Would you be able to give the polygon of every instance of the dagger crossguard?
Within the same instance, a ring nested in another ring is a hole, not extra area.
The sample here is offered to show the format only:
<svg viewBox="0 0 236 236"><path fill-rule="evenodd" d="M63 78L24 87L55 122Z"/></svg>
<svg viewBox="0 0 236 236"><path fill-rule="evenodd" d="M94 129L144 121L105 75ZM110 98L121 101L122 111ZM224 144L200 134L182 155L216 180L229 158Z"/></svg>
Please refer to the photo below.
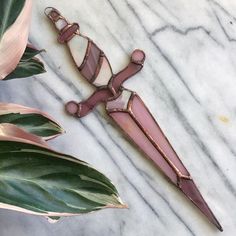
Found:
<svg viewBox="0 0 236 236"><path fill-rule="evenodd" d="M69 114L74 115L80 117L82 117L86 115L91 111L100 103L105 102L111 99L113 99L119 95L122 87L123 82L141 70L143 66L143 62L145 57L144 53L140 50L136 50L131 54L131 59L127 67L121 71L117 74L112 76L107 86L102 86L96 89L96 91L87 99L86 100L79 103L75 102L76 101L71 101L66 104L66 110Z"/></svg>
<svg viewBox="0 0 236 236"><path fill-rule="evenodd" d="M78 103L74 101L68 102L65 106L67 112L71 115L79 117L82 117L86 115L101 102L105 102L116 97L120 94L123 82L140 71L142 69L145 59L145 53L141 50L137 49L133 51L129 64L123 70L116 74L113 73L111 66L107 58L101 49L89 38L81 34L79 30L79 25L76 23L71 24L61 15L59 11L53 8L46 8L45 13L59 31L58 42L61 43L67 43L71 52L73 58L81 74L92 84L96 87L96 91L86 100ZM74 50L77 46L77 51Z"/></svg>

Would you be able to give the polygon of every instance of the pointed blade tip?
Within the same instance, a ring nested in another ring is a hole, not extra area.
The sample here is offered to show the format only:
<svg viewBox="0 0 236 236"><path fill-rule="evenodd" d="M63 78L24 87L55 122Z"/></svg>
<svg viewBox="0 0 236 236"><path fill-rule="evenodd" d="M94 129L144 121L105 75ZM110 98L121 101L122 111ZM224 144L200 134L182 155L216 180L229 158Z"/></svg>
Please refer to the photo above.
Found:
<svg viewBox="0 0 236 236"><path fill-rule="evenodd" d="M206 216L209 221L210 222L214 225L222 232L223 232L223 229L219 222L204 199L194 182L193 180L185 179L181 179L181 183L179 187L179 188L189 200L193 202L196 207Z"/></svg>
<svg viewBox="0 0 236 236"><path fill-rule="evenodd" d="M220 224L217 219L214 220L217 222L212 222L217 228L219 231L223 232L223 228Z"/></svg>

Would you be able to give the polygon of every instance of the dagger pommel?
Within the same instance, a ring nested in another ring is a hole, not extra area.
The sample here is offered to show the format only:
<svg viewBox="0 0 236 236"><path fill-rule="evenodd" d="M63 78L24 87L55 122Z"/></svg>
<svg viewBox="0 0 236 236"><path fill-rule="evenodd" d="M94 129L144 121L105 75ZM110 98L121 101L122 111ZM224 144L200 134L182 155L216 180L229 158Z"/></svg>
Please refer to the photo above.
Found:
<svg viewBox="0 0 236 236"><path fill-rule="evenodd" d="M45 9L45 14L51 21L59 32L58 41L60 43L65 43L69 41L77 34L79 34L79 25L78 23L74 23L70 24L61 14L57 9L50 7L49 7Z"/></svg>
<svg viewBox="0 0 236 236"><path fill-rule="evenodd" d="M62 18L61 13L56 9L52 7L47 7L44 12L45 14L51 21L55 23L56 22L61 18Z"/></svg>

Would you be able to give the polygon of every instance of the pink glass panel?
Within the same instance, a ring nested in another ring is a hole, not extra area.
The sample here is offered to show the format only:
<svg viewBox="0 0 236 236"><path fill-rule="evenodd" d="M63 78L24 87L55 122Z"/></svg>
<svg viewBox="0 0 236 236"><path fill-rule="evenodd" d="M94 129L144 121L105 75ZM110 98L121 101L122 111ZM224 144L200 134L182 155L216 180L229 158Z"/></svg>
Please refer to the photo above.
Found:
<svg viewBox="0 0 236 236"><path fill-rule="evenodd" d="M152 116L142 101L139 96L135 95L135 96L132 103L131 109L136 118L139 122L145 129L155 142L163 151L166 155L174 164L181 172L181 173L185 175L189 175L188 172L180 160L176 153L163 133L161 129Z"/></svg>
<svg viewBox="0 0 236 236"><path fill-rule="evenodd" d="M164 173L169 177L172 182L177 183L177 177L175 173L161 155L158 151L152 144L137 125L133 119L130 114L123 112L113 112L109 114L116 122L121 128L138 146L151 160L155 162Z"/></svg>
<svg viewBox="0 0 236 236"><path fill-rule="evenodd" d="M83 67L82 65L81 71L80 71L83 76L88 80L92 80L94 77L96 70L98 66L99 61L101 52L99 48L92 42L90 42L91 46L88 55L88 57Z"/></svg>

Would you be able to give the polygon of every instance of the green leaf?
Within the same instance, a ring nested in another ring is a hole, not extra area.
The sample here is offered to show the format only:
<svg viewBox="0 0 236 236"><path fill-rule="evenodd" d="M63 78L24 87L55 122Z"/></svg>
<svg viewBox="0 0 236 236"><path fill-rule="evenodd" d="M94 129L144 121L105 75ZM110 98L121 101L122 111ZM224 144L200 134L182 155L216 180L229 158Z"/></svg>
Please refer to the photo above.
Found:
<svg viewBox="0 0 236 236"><path fill-rule="evenodd" d="M25 1L26 0L1 0L0 5L0 41L4 33L8 28L10 26L13 24L20 13L24 5Z"/></svg>
<svg viewBox="0 0 236 236"><path fill-rule="evenodd" d="M60 125L52 118L48 115L39 110L33 108L22 106L17 104L5 103L0 103L0 125L2 122L2 124L6 123L15 125L23 129L28 132L41 137L47 140L55 137L63 133L64 131Z"/></svg>
<svg viewBox="0 0 236 236"><path fill-rule="evenodd" d="M8 114L0 115L0 123L8 123L13 124L27 131L28 132L44 138L51 138L55 136L57 136L63 132L63 130L58 124L44 116L40 114L35 114L33 113L29 114L12 113Z"/></svg>
<svg viewBox="0 0 236 236"><path fill-rule="evenodd" d="M26 48L24 53L21 59L21 61L27 61L34 57L42 52L46 51L44 50L38 50L28 45Z"/></svg>
<svg viewBox="0 0 236 236"><path fill-rule="evenodd" d="M44 69L44 64L41 62L36 58L30 58L32 59L21 61L20 61L15 70L6 77L5 76L4 80L8 80L12 79L29 77L35 75L40 74L46 72L45 67Z"/></svg>
<svg viewBox="0 0 236 236"><path fill-rule="evenodd" d="M122 203L116 189L109 179L86 163L82 161L78 160L73 157L55 152L46 148L32 144L5 140L1 139L0 144L0 208L5 208L35 214L47 216L64 216L85 213L109 207L122 208L126 207Z"/></svg>
<svg viewBox="0 0 236 236"><path fill-rule="evenodd" d="M26 47L25 51L20 61L15 70L6 77L5 76L4 80L8 80L12 79L21 78L27 77L39 74L46 72L44 65L39 59L38 59L34 57L45 50L38 50L29 46L27 47Z"/></svg>

